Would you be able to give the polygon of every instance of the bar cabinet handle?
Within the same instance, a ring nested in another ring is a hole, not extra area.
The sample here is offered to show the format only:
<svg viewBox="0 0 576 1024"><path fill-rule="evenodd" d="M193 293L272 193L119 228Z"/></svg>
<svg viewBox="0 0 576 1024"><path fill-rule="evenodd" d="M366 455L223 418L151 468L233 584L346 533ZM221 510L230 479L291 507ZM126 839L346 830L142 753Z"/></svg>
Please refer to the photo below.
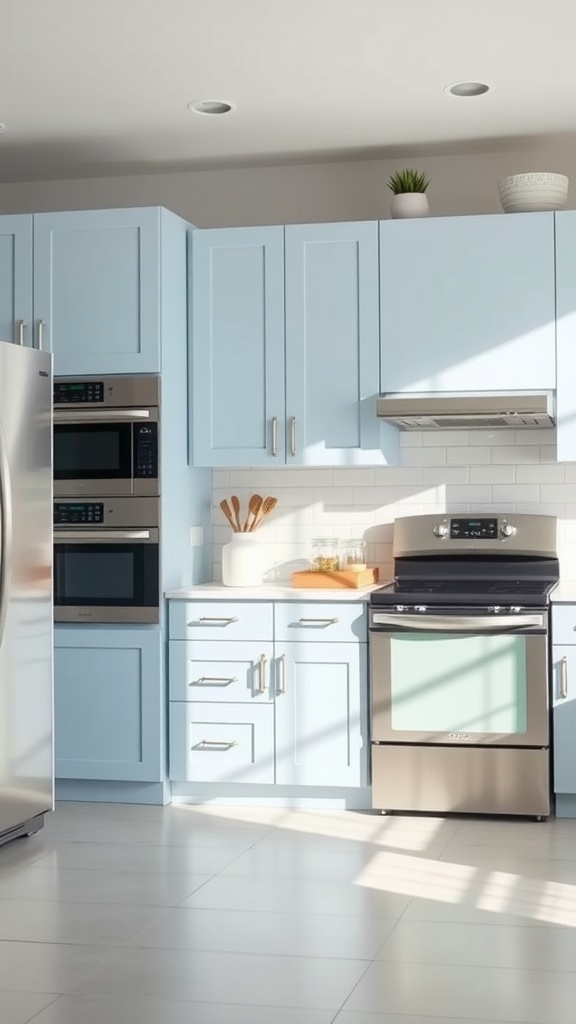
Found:
<svg viewBox="0 0 576 1024"><path fill-rule="evenodd" d="M278 421L277 417L273 417L271 421L271 452L272 456L278 456Z"/></svg>
<svg viewBox="0 0 576 1024"><path fill-rule="evenodd" d="M203 616L197 621L203 623L227 624L231 624L239 621L237 617L218 617L208 616L210 617ZM188 623L189 626L193 626L198 623L193 621Z"/></svg>
<svg viewBox="0 0 576 1024"><path fill-rule="evenodd" d="M278 659L278 679L277 694L282 695L286 693L286 686L285 663L285 655L281 655Z"/></svg>
<svg viewBox="0 0 576 1024"><path fill-rule="evenodd" d="M220 750L226 751L237 745L235 741L221 741L206 739L190 749Z"/></svg>
<svg viewBox="0 0 576 1024"><path fill-rule="evenodd" d="M568 660L566 656L561 659L560 666L560 697L563 699L567 698L568 694Z"/></svg>
<svg viewBox="0 0 576 1024"><path fill-rule="evenodd" d="M237 681L237 677L217 677L204 676L192 681L188 684L190 687L196 685L204 685L227 686Z"/></svg>
<svg viewBox="0 0 576 1024"><path fill-rule="evenodd" d="M26 324L25 320L18 320L16 323L17 332L16 343L20 346L24 346L24 335Z"/></svg>
<svg viewBox="0 0 576 1024"><path fill-rule="evenodd" d="M259 694L264 694L267 686L267 658L265 654L261 654L259 661L259 686L255 693Z"/></svg>
<svg viewBox="0 0 576 1024"><path fill-rule="evenodd" d="M297 437L296 428L297 422L295 417L292 417L290 423L291 445L291 455L294 456L296 455L297 445Z"/></svg>
<svg viewBox="0 0 576 1024"><path fill-rule="evenodd" d="M41 318L38 322L38 335L37 333L38 341L38 350L43 352L43 334L45 323Z"/></svg>
<svg viewBox="0 0 576 1024"><path fill-rule="evenodd" d="M328 618L307 618L303 617L298 620L301 624L325 624L323 625L335 624L339 621L338 617Z"/></svg>

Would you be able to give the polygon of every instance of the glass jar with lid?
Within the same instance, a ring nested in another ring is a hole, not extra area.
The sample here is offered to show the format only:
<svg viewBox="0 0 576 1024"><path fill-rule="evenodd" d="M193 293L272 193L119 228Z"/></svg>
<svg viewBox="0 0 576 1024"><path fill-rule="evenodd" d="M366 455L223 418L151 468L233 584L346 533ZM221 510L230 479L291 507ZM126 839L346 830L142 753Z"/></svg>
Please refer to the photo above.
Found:
<svg viewBox="0 0 576 1024"><path fill-rule="evenodd" d="M338 538L317 538L312 541L311 570L319 572L333 572L339 570L340 566L340 562L339 547L340 543Z"/></svg>
<svg viewBox="0 0 576 1024"><path fill-rule="evenodd" d="M358 538L343 542L341 552L341 568L345 570L360 572L367 568L366 544L362 538Z"/></svg>

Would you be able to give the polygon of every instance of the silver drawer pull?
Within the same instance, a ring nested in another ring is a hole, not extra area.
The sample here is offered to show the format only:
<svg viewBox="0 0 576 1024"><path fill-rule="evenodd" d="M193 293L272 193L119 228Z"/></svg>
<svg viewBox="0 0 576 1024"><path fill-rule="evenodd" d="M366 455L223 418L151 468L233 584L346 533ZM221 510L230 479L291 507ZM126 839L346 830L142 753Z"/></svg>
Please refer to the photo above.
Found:
<svg viewBox="0 0 576 1024"><path fill-rule="evenodd" d="M259 661L259 686L256 691L257 694L264 694L266 689L267 681L266 676L267 662L267 658L265 654L262 654Z"/></svg>
<svg viewBox="0 0 576 1024"><path fill-rule="evenodd" d="M298 621L302 624L314 624L319 625L321 624L325 625L336 624L340 620L336 617L332 618L300 618Z"/></svg>
<svg viewBox="0 0 576 1024"><path fill-rule="evenodd" d="M208 740L203 740L199 743L191 748L193 750L203 750L226 751L237 745L236 741L219 741L206 739Z"/></svg>
<svg viewBox="0 0 576 1024"><path fill-rule="evenodd" d="M568 694L568 660L566 656L561 659L560 666L560 697L563 699L567 698Z"/></svg>
<svg viewBox="0 0 576 1024"><path fill-rule="evenodd" d="M200 619L196 621L192 621L188 623L188 626L193 626L199 623L203 623L226 624L231 624L239 621L237 617L215 617L211 616L209 617L200 617Z"/></svg>
<svg viewBox="0 0 576 1024"><path fill-rule="evenodd" d="M206 685L227 686L237 681L237 677L216 677L202 676L197 679L192 681L188 684L189 686L200 685Z"/></svg>
<svg viewBox="0 0 576 1024"><path fill-rule="evenodd" d="M281 695L286 693L285 661L285 655L281 655L278 660L278 677L277 694Z"/></svg>

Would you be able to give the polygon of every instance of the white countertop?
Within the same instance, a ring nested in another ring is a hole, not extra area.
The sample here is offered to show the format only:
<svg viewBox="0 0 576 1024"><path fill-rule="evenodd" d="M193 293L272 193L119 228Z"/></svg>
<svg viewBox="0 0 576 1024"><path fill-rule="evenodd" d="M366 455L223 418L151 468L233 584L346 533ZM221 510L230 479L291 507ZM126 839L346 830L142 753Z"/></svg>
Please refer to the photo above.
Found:
<svg viewBox="0 0 576 1024"><path fill-rule="evenodd" d="M344 602L367 601L373 591L384 585L387 581L381 582L357 589L317 588L294 588L288 581L280 583L264 583L259 587L245 588L227 587L220 583L215 582L167 591L164 596L169 599L190 600L211 600L270 601L293 601Z"/></svg>
<svg viewBox="0 0 576 1024"><path fill-rule="evenodd" d="M550 596L552 603L572 603L576 604L576 581L561 581L558 585L552 592Z"/></svg>

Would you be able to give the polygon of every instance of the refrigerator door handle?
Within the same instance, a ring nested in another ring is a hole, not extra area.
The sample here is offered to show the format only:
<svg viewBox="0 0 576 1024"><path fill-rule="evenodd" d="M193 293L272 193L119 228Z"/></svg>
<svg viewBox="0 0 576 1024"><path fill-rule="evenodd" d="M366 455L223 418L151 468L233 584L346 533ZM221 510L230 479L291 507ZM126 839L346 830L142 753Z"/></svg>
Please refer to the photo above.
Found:
<svg viewBox="0 0 576 1024"><path fill-rule="evenodd" d="M12 532L12 502L10 478L10 470L7 453L7 448L1 422L0 423L0 647L1 647L4 635L8 605L8 598L11 570Z"/></svg>

